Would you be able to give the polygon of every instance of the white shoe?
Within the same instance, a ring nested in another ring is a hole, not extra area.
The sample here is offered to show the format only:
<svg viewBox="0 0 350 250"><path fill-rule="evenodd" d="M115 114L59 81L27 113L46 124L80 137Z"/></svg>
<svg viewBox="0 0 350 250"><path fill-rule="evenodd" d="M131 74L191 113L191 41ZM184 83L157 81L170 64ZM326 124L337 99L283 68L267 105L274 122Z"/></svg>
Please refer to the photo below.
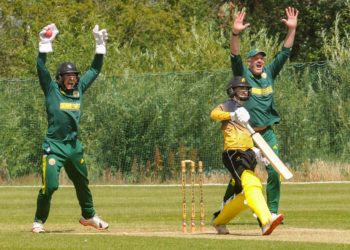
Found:
<svg viewBox="0 0 350 250"><path fill-rule="evenodd" d="M270 235L277 226L283 221L284 217L284 215L282 214L272 214L272 216L270 220L266 225L262 226L262 235Z"/></svg>
<svg viewBox="0 0 350 250"><path fill-rule="evenodd" d="M39 222L34 222L32 226L32 232L35 233L43 233L45 232L43 223L42 223L38 221Z"/></svg>
<svg viewBox="0 0 350 250"><path fill-rule="evenodd" d="M80 223L81 224L85 226L90 226L94 227L99 230L104 230L108 229L109 225L108 223L104 221L99 217L96 215L95 214L92 218L88 219L86 219L82 217L81 218L79 221Z"/></svg>
<svg viewBox="0 0 350 250"><path fill-rule="evenodd" d="M279 214L274 213L270 213L272 214L272 217L275 217ZM283 225L284 223L284 218L280 224Z"/></svg>
<svg viewBox="0 0 350 250"><path fill-rule="evenodd" d="M229 230L227 229L226 225L213 225L216 230L218 234L229 234Z"/></svg>

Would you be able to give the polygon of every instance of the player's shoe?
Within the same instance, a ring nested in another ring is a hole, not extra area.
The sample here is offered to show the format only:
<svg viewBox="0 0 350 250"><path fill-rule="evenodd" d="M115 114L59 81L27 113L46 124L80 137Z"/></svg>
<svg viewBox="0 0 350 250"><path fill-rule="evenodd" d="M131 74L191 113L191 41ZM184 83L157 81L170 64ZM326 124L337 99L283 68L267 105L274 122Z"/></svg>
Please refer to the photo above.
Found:
<svg viewBox="0 0 350 250"><path fill-rule="evenodd" d="M229 234L229 230L227 229L226 225L214 225L213 223L213 226L216 230L218 234Z"/></svg>
<svg viewBox="0 0 350 250"><path fill-rule="evenodd" d="M284 215L282 214L273 214L270 220L266 225L262 226L262 235L270 235L273 231L283 220L284 219Z"/></svg>
<svg viewBox="0 0 350 250"><path fill-rule="evenodd" d="M39 221L35 221L32 226L32 232L35 233L43 233L45 232L43 223L42 223Z"/></svg>
<svg viewBox="0 0 350 250"><path fill-rule="evenodd" d="M271 212L272 216L277 216L277 214L276 213L272 213ZM284 223L284 219L283 219L280 224L283 225Z"/></svg>
<svg viewBox="0 0 350 250"><path fill-rule="evenodd" d="M218 234L229 234L229 230L227 229L226 225L215 225L214 222L215 218L218 216L221 211L220 210L218 211L214 213L213 212L213 217L211 221L211 225L215 228Z"/></svg>
<svg viewBox="0 0 350 250"><path fill-rule="evenodd" d="M109 225L108 223L102 220L99 216L95 215L92 218L88 219L86 219L83 217L79 220L80 224L84 225L85 226L91 226L99 230L104 230L108 229Z"/></svg>

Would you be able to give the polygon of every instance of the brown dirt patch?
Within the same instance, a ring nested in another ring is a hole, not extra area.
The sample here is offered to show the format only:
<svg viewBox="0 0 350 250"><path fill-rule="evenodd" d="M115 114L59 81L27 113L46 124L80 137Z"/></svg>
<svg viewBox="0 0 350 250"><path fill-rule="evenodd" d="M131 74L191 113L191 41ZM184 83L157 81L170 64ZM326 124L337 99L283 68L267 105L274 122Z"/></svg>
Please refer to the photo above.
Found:
<svg viewBox="0 0 350 250"><path fill-rule="evenodd" d="M187 233L185 234L178 231L174 232L170 231L137 231L129 229L120 230L112 229L103 233L108 235L125 236L161 237L190 238L201 238L227 240L235 240L239 239L246 240L263 240L280 241L303 242L326 243L350 244L350 230L322 229L296 228L288 227L282 226L284 227L276 229L270 236L261 236L259 230L241 230L234 232L232 232L228 235L217 235L215 231L209 228L203 233L193 233L195 234ZM88 232L69 232L69 234L97 234L102 232L94 231ZM60 232L64 234L68 232ZM58 233L57 231L51 233Z"/></svg>

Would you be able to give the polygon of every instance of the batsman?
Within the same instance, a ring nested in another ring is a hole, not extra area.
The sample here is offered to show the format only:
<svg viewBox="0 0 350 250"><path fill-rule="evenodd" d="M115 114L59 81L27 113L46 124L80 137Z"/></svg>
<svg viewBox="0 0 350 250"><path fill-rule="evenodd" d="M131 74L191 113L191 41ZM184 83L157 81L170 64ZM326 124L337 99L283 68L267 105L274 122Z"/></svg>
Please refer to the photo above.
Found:
<svg viewBox="0 0 350 250"><path fill-rule="evenodd" d="M279 123L280 119L275 107L274 98L274 82L284 65L290 56L295 37L297 25L298 12L295 8L289 7L284 10L288 19L282 19L282 22L287 26L288 30L281 51L277 53L273 60L266 66L265 61L266 52L256 48L250 50L247 57L247 61L248 67L244 66L240 53L240 34L251 24L243 22L246 14L244 11L238 12L234 19L231 41L231 63L234 76L244 76L251 87L251 96L244 106L248 111L251 118L249 122L256 132L259 132L272 149L279 155L279 151L277 138L272 127L275 124ZM280 197L280 176L272 166L268 165L266 168L268 175L266 188L267 202L270 212L274 214L278 213ZM229 182L224 199L224 203L234 192L234 181Z"/></svg>
<svg viewBox="0 0 350 250"><path fill-rule="evenodd" d="M249 99L251 87L243 77L237 76L229 81L227 88L227 93L230 99L216 107L211 113L211 118L216 121L221 121L221 127L224 137L224 150L222 154L222 160L224 165L229 171L235 183L234 188L234 192L225 202L220 210L214 214L212 223L219 234L230 234L226 226L228 222L245 209L250 208L257 216L261 224L262 235L269 235L282 221L284 217L282 214L276 215L272 215L269 210L263 195L261 182L254 172L258 160L265 164L267 160L262 155L259 149L254 147L253 141L249 131L245 125L249 120L250 116L247 110L243 107L243 103Z"/></svg>
<svg viewBox="0 0 350 250"><path fill-rule="evenodd" d="M79 138L79 125L82 112L82 107L83 95L100 73L102 67L104 54L106 53L106 42L108 35L105 29L99 30L98 24L94 27L93 33L96 43L96 52L94 58L90 67L85 74L80 76L80 72L74 64L69 62L62 63L58 68L56 74L55 79L52 79L46 65L47 53L53 52L52 43L59 32L55 24L51 24L43 28L39 35L39 53L37 59L37 69L40 85L45 97L45 101L48 123L48 130L42 145L42 185L37 198L37 206L32 229L32 233L45 233L44 226L49 214L52 195L59 188L59 176L61 168L64 167L67 174L74 186L81 210L81 217L79 221L83 226L92 226L99 230L105 230L110 226L98 216L95 211L91 192L89 188L88 172L84 157L84 150Z"/></svg>

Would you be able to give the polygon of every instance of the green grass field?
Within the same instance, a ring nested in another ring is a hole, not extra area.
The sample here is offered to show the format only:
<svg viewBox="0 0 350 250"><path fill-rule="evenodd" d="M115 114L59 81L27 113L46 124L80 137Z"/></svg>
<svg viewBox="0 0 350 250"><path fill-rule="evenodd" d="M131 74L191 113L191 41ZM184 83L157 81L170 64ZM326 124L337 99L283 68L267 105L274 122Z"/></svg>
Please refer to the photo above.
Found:
<svg viewBox="0 0 350 250"><path fill-rule="evenodd" d="M225 190L226 186L204 186L204 191L206 222L206 233L186 234L181 233L181 186L91 186L97 211L104 219L110 223L110 229L106 232L98 232L92 228L84 227L79 224L80 211L73 187L61 187L53 196L51 211L49 218L45 225L47 233L38 235L30 232L36 206L36 198L39 187L0 187L0 249L243 249L350 249L350 184L300 184L282 185L281 211L286 215L285 224L280 226L269 236L260 237L260 230L250 211L246 211L240 215L229 224L231 235L216 235L210 224L211 214L219 208L221 198Z"/></svg>

